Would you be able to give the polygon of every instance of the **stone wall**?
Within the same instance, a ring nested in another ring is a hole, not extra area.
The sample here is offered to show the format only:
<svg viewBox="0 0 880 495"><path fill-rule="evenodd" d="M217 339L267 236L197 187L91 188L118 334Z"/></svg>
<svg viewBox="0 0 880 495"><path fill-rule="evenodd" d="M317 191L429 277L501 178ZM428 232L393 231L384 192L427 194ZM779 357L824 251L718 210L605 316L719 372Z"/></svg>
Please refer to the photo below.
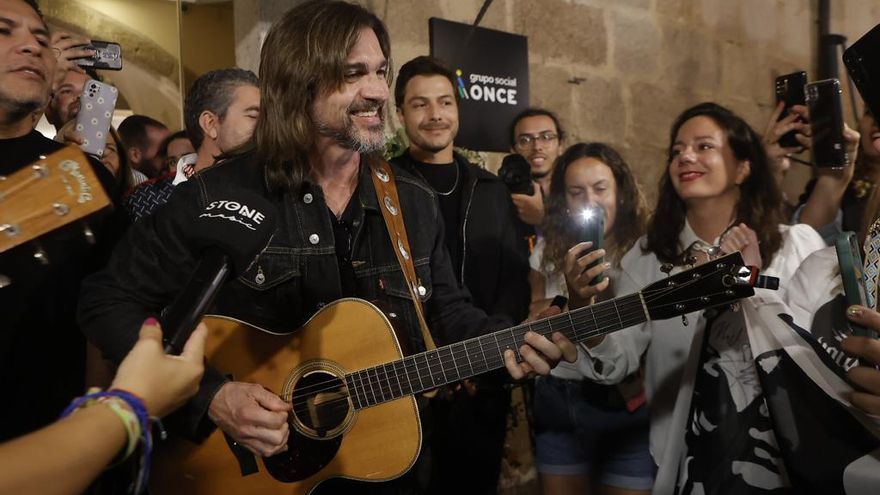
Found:
<svg viewBox="0 0 880 495"><path fill-rule="evenodd" d="M744 115L755 127L763 129L772 105L773 78L797 68L813 69L816 9L815 2L804 0L577 0L495 0L480 25L529 36L531 103L558 112L572 140L601 140L616 146L630 162L650 199L654 197L657 179L663 168L668 129L673 118L688 105L707 100L717 101ZM434 16L472 24L483 1L477 0L421 1L403 0L373 0L365 3L386 21L392 36L394 57L398 65L416 55L429 52L427 18Z"/></svg>
<svg viewBox="0 0 880 495"><path fill-rule="evenodd" d="M773 81L778 75L805 68L814 80L816 75L818 0L494 0L480 25L529 37L531 103L557 111L573 140L601 140L616 146L630 162L651 201L655 198L656 181L663 168L668 129L674 117L688 106L708 99L726 105L743 116L762 133L773 106ZM388 24L396 67L415 56L429 53L428 18L437 17L470 24L474 21L484 0L360 0ZM832 31L855 40L880 20L880 2L869 0L832 0ZM298 0L235 0L251 8L256 4L269 13L263 21L271 19ZM795 166L785 183L790 197L796 197L810 172L807 167ZM254 64L252 55L238 50L239 65ZM502 154L489 154L489 168L498 167ZM398 127L393 117L388 125ZM252 25L235 28L249 30Z"/></svg>

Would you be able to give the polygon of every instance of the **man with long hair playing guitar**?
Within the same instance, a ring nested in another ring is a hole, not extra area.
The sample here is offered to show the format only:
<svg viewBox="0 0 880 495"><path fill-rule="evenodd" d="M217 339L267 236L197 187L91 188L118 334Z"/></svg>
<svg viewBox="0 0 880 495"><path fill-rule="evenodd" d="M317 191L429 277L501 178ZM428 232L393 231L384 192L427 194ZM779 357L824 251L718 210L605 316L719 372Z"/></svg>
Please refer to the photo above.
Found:
<svg viewBox="0 0 880 495"><path fill-rule="evenodd" d="M398 344L406 353L419 353L434 344L450 344L511 325L508 321L491 319L472 305L456 281L446 251L435 193L409 174L381 162L380 152L384 146L384 110L392 74L388 33L380 20L362 7L342 2L310 1L291 9L272 26L263 45L260 70L261 113L252 139L226 159L178 187L168 205L149 221L136 224L119 246L107 268L84 283L79 314L87 334L109 357L119 360L134 342L140 322L150 315L159 316L190 275L198 255L188 250L188 224L206 204L243 189L267 199L278 210L277 229L269 245L245 272L222 288L211 312L265 330L264 334L291 334L276 347L295 353L322 346L322 356L357 336L362 317L352 317L337 344L329 327L316 332L324 338L313 345L307 331L292 332L314 315L314 320L351 316L357 307L334 302L347 297L381 302L398 332ZM185 406L177 420L190 438L222 442L223 458L239 460L230 474L254 492L299 493L284 483L297 475L299 468L272 469L273 462L300 445L337 435L340 454L320 462L316 453L303 455L329 470L355 439L341 434L361 426L379 409L365 407L385 401L390 391L374 388L388 386L387 368L356 383L335 371L340 359L322 361L322 366L276 383L246 383L247 372L296 363L272 361L274 346L256 343L258 329L233 332L237 340L213 347L221 356L242 356L245 370L228 377L229 369L208 368L198 395ZM574 344L559 333L549 338L530 331L495 353L515 380L533 372L545 374L562 358L575 359ZM421 492L426 481L411 473L393 481L354 488L337 479L321 484L319 491L399 493ZM155 493L194 492L219 477L194 475L180 464L167 471L173 479ZM307 392L305 382L321 374L346 381L347 390L331 389L324 381L309 386L322 389L300 405L297 394ZM347 406L339 423L333 423L325 416L326 404ZM383 444L347 460L348 465L396 446ZM339 475L379 482L399 475L343 474ZM390 418L376 427L406 427ZM209 338L209 364L213 339L223 334L214 327ZM264 469L255 465L252 453L266 458ZM432 378L421 374L430 361L406 376ZM240 475L269 470L274 478ZM211 489L229 493L235 488L229 483ZM200 454L189 452L179 459L198 459ZM301 459L291 454L283 463L294 464ZM392 382L395 392L402 390L399 377ZM371 353L372 345L365 342L360 353ZM157 477L163 472L161 455L156 467ZM426 321L430 334L422 332Z"/></svg>

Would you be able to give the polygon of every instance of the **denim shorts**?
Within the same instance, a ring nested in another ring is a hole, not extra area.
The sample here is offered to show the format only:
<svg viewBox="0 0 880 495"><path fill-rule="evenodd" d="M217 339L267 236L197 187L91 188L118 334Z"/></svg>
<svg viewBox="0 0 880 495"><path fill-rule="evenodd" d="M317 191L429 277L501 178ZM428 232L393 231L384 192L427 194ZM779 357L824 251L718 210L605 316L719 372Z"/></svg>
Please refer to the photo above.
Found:
<svg viewBox="0 0 880 495"><path fill-rule="evenodd" d="M653 484L655 467L649 451L649 433L648 408L644 405L631 413L623 406L607 399L615 391L613 386L600 386L588 381L565 380L550 376L538 378L535 385L533 412L536 443L536 462L539 473L551 475L588 475L605 485L634 490L650 490Z"/></svg>

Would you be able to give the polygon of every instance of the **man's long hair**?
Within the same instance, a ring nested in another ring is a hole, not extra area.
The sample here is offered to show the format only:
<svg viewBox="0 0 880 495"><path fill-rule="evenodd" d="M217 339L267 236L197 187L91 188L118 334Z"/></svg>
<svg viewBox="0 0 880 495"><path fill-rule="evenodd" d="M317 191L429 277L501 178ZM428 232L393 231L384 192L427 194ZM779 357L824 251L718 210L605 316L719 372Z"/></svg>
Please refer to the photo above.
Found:
<svg viewBox="0 0 880 495"><path fill-rule="evenodd" d="M315 141L317 131L311 115L314 101L321 94L339 89L344 83L344 64L349 53L357 41L361 29L366 27L374 31L390 67L390 41L386 28L377 17L362 7L340 1L315 0L302 4L290 10L270 28L262 49L259 76L260 82L261 110L250 145L256 150L256 158L265 164L267 181L271 189L281 191L300 188L309 171L308 153Z"/></svg>

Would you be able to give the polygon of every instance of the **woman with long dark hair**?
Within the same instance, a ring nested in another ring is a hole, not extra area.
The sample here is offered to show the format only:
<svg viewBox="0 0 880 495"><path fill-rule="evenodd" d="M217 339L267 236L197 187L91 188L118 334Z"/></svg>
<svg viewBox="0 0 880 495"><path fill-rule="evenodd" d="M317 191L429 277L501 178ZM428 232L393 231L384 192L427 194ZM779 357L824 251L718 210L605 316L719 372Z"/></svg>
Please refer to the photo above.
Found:
<svg viewBox="0 0 880 495"><path fill-rule="evenodd" d="M613 297L616 286L614 281L621 258L643 233L646 216L645 202L628 165L614 149L604 143L578 143L568 148L556 161L547 198L547 210L542 227L544 235L538 242L531 257L532 273L533 311L540 311L557 295L568 296L574 308L589 304L594 297ZM648 449L648 416L643 397L640 373L633 373L623 385L600 385L586 380L575 364L560 363L549 376L536 380L533 408L534 412L537 467L541 475L544 494L614 493L619 494L647 494L653 482L653 466ZM604 249L580 256L587 246L580 242L578 220L585 210L604 215ZM585 271L573 268L576 258L581 256L586 264L596 260L603 255L605 263ZM594 285L567 283L566 278L591 280L602 271L606 279Z"/></svg>
<svg viewBox="0 0 880 495"><path fill-rule="evenodd" d="M681 318L653 321L612 334L582 349L588 357L579 361L582 373L601 383L615 383L639 369L644 354L645 386L651 414L650 442L652 455L659 468L654 490L658 493L716 493L722 486L734 493L767 493L787 485L757 375L742 314L732 309L691 313ZM781 194L771 172L761 138L738 115L714 103L702 103L686 110L672 124L666 172L661 180L657 207L649 223L646 236L624 256L621 266L619 293L630 293L667 276L668 268L674 273L739 250L747 264L761 268L762 273L780 278L781 292L803 258L825 245L814 229L805 225L784 225Z"/></svg>

